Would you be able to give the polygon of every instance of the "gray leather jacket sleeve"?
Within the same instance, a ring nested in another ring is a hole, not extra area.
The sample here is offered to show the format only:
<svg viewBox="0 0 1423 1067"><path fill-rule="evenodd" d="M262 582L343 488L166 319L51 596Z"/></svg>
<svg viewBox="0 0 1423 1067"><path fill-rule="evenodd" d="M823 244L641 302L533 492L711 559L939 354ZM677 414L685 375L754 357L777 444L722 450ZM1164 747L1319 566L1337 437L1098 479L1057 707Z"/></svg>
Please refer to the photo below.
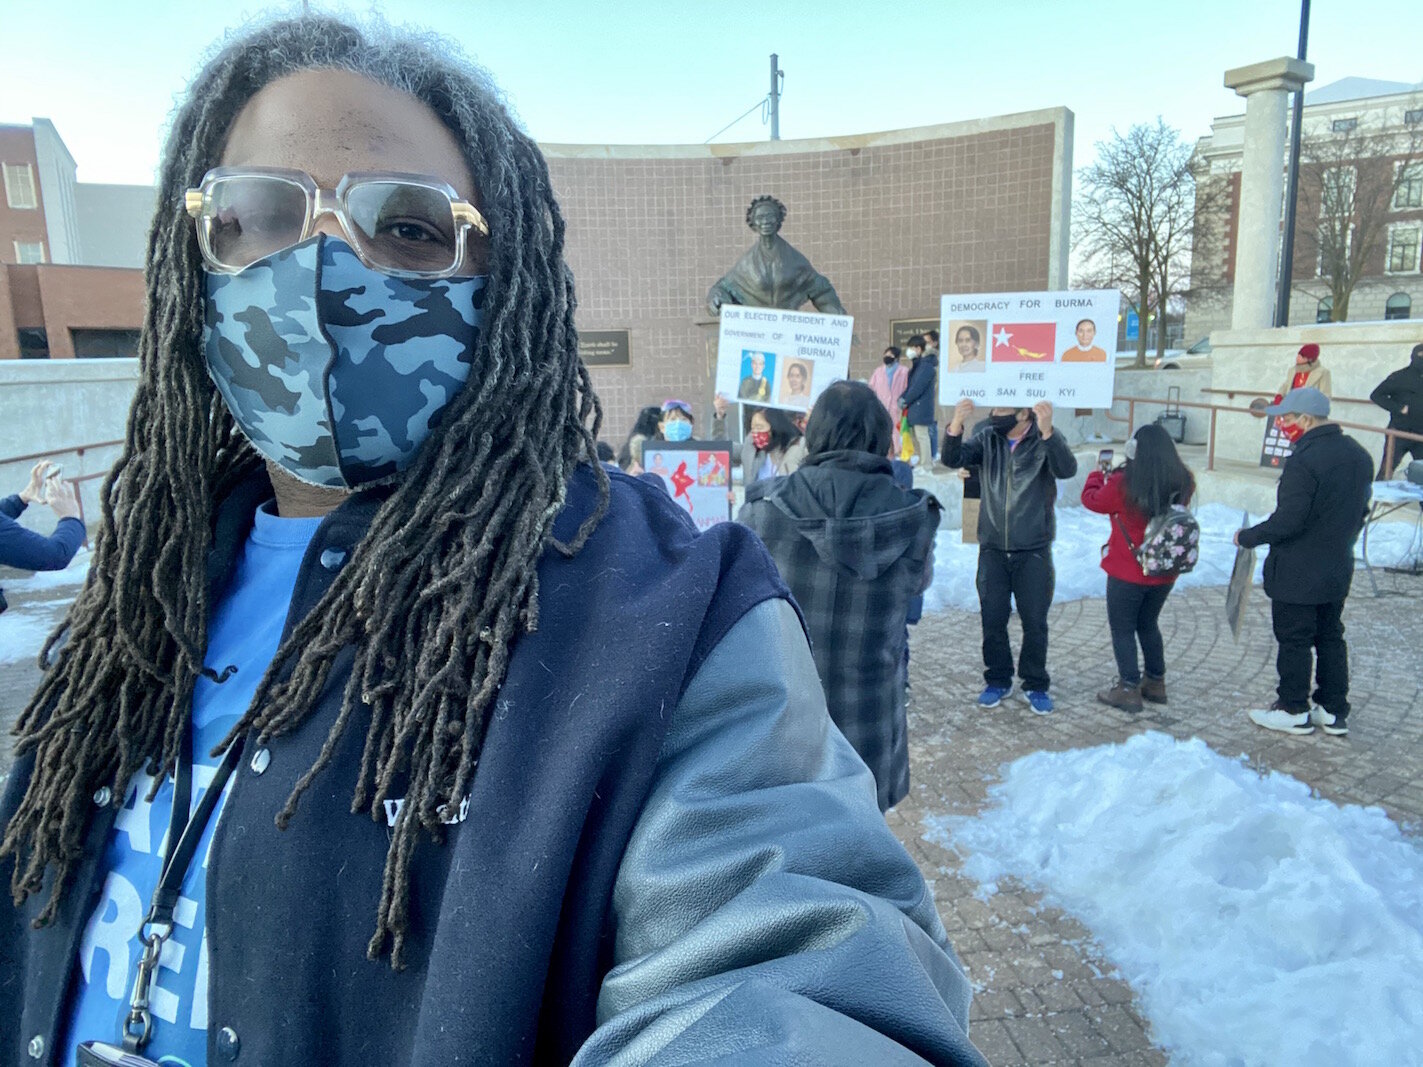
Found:
<svg viewBox="0 0 1423 1067"><path fill-rule="evenodd" d="M855 1065L986 1064L967 1039L969 984L948 942L924 880L879 813L873 777L829 719L815 667L795 611L778 599L756 607L729 632L702 666L674 713L650 795L625 854L614 891L615 965L604 980L598 1003L598 1028L574 1060L575 1067L690 1063Z"/></svg>

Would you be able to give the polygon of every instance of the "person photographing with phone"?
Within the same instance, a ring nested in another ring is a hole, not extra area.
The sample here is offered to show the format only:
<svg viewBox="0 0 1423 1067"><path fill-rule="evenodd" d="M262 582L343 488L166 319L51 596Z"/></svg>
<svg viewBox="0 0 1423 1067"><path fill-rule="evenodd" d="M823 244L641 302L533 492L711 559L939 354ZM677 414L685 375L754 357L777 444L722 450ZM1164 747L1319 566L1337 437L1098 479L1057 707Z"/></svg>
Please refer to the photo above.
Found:
<svg viewBox="0 0 1423 1067"><path fill-rule="evenodd" d="M52 466L49 461L41 461L32 468L28 483L19 493L0 499L0 565L34 571L61 570L68 566L86 537L85 527L79 517L77 494L72 484L58 480L61 468ZM31 503L45 504L53 510L59 521L50 536L41 535L22 526L17 520ZM8 606L0 590L0 613Z"/></svg>
<svg viewBox="0 0 1423 1067"><path fill-rule="evenodd" d="M1062 435L1053 432L1053 406L1043 401L1031 408L994 407L988 420L965 440L965 426L974 409L971 400L960 399L946 428L942 458L945 467L980 468L981 500L978 523L979 552L977 586L981 607L985 687L977 703L984 709L996 707L1012 690L1013 662L1007 627L1014 602L1023 625L1023 644L1017 667L1024 696L1034 713L1046 715L1053 711L1047 667L1048 613L1056 580L1051 551L1056 532L1054 506L1058 479L1071 478L1077 473L1077 461Z"/></svg>
<svg viewBox="0 0 1423 1067"><path fill-rule="evenodd" d="M1114 685L1096 695L1099 702L1132 713L1142 711L1143 701L1167 704L1164 646L1158 620L1178 576L1193 567L1199 552L1199 527L1185 510L1195 490L1195 478L1181 461L1169 434L1160 426L1151 424L1140 427L1125 445L1125 464L1112 471L1113 450L1102 449L1097 468L1088 474L1080 499L1087 510L1110 516L1111 528L1100 566L1107 574L1107 612L1118 676ZM1146 674L1136 653L1139 641Z"/></svg>

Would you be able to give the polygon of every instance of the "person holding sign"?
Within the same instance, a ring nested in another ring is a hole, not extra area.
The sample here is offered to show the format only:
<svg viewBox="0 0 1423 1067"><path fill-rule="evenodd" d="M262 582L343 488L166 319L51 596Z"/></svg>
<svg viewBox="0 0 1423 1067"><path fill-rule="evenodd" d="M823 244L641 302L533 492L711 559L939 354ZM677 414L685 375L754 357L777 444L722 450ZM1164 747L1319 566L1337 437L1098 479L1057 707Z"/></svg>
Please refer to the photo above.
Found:
<svg viewBox="0 0 1423 1067"><path fill-rule="evenodd" d="M1052 600L1055 578L1051 550L1055 535L1056 480L1070 478L1077 473L1077 461L1061 434L1054 433L1052 405L1041 401L1032 408L991 408L990 419L965 441L965 424L974 409L970 399L958 401L944 438L943 462L947 467L980 468L981 496L978 525L979 551L977 586L980 600L986 685L977 702L984 709L996 707L1012 690L1013 662L1007 624L1015 602L1025 635L1017 667L1024 695L1035 714L1050 714L1055 706L1049 694L1047 614Z"/></svg>
<svg viewBox="0 0 1423 1067"><path fill-rule="evenodd" d="M1061 362L1066 363L1080 362L1093 363L1106 363L1107 357L1105 350L1094 344L1096 332L1095 323L1089 319L1082 319L1077 324L1074 331L1078 343L1061 354Z"/></svg>

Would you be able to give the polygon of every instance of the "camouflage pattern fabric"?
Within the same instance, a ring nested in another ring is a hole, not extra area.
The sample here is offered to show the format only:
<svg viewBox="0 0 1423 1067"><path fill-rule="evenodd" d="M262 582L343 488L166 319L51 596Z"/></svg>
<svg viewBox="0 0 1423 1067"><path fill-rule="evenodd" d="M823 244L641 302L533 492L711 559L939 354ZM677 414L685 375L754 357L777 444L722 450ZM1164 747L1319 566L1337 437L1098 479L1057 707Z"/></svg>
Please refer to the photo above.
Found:
<svg viewBox="0 0 1423 1067"><path fill-rule="evenodd" d="M365 266L343 240L321 235L256 262L235 275L207 274L204 349L208 370L238 425L257 450L306 483L346 489L403 470L436 425L442 411L469 376L474 359L486 278L397 279Z"/></svg>

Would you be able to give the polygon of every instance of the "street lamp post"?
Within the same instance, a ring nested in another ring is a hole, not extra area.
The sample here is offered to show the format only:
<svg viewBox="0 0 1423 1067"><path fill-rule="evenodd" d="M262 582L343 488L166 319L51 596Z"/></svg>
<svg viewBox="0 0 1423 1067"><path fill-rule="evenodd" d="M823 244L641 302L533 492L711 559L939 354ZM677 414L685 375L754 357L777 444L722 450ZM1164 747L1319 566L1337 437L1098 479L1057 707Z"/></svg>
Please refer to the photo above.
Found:
<svg viewBox="0 0 1423 1067"><path fill-rule="evenodd" d="M1304 90L1302 85L1294 94L1289 162L1287 174L1287 185L1281 267L1274 322L1277 327L1288 325L1293 260L1295 223L1297 207L1303 100ZM1301 15L1297 58L1302 61L1306 60L1310 0L1301 0Z"/></svg>

